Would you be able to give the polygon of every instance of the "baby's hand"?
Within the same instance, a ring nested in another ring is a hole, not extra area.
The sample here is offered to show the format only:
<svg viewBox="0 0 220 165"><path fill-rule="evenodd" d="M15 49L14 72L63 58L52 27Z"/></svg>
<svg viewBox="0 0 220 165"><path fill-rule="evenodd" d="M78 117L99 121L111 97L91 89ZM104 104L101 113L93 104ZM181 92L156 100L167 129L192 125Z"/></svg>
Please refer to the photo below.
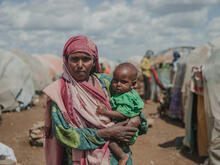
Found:
<svg viewBox="0 0 220 165"><path fill-rule="evenodd" d="M105 114L107 110L106 106L103 104L101 104L97 106L96 113L101 115L105 115Z"/></svg>

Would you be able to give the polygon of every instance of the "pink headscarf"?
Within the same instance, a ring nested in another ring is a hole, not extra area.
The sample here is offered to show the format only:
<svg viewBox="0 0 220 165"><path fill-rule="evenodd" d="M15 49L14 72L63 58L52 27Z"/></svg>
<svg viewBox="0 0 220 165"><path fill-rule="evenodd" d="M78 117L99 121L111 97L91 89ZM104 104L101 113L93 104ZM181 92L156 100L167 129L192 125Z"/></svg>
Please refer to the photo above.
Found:
<svg viewBox="0 0 220 165"><path fill-rule="evenodd" d="M95 59L95 70L93 70L97 73L100 73L100 68L99 64L98 51L97 47L90 39L85 36L80 35L78 36L74 36L69 39L66 43L63 50L63 62L65 66L67 63L66 59L70 54L78 52L83 52L88 54L89 55L93 56Z"/></svg>
<svg viewBox="0 0 220 165"><path fill-rule="evenodd" d="M67 66L67 58L70 54L78 52L83 52L88 54L94 57L95 59L95 67L93 71L96 73L99 73L100 71L99 59L98 54L97 46L89 39L85 36L80 35L78 36L74 36L69 39L66 43L63 50L63 60L64 66L63 68L64 72L62 76L62 78L63 78L69 82L70 82L74 81L72 76L71 75ZM107 109L111 109L108 98L106 97L101 93L94 87L89 84L88 82L84 81L80 82L78 82L86 91L90 93L95 97L97 98L109 108ZM68 98L72 97L71 96L71 94L66 91L67 89L67 85L66 87L65 83L62 83L61 91L63 100L70 117L74 120L72 121L76 121L74 115L71 111L72 108L67 106L72 105L72 100Z"/></svg>

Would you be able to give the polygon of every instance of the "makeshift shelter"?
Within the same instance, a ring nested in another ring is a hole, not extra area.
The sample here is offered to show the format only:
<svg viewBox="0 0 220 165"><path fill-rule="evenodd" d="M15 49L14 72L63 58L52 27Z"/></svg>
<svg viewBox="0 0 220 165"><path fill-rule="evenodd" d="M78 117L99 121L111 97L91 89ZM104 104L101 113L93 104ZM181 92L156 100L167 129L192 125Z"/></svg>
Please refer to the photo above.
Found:
<svg viewBox="0 0 220 165"><path fill-rule="evenodd" d="M206 61L204 66L203 69L203 84L204 88L205 112L207 121L209 148L209 158L207 162L206 161L207 165L219 165L220 163L220 69L217 68L220 68L220 50L219 48L213 52L211 57Z"/></svg>
<svg viewBox="0 0 220 165"><path fill-rule="evenodd" d="M62 73L62 59L58 58L60 57L49 55L35 55L37 54L33 55L33 57L37 58L45 68L49 71L50 79L51 80L55 80L59 78L59 77Z"/></svg>
<svg viewBox="0 0 220 165"><path fill-rule="evenodd" d="M108 69L111 75L117 65L120 63L113 61L112 61L103 57L100 57L99 60L100 65L102 63L104 67L108 67Z"/></svg>
<svg viewBox="0 0 220 165"><path fill-rule="evenodd" d="M154 65L158 65L162 63L166 63L168 64L172 63L173 57L173 51L171 50L167 50L169 51L166 51L162 54L155 56L152 58L151 57L150 64L151 62L151 67L156 66Z"/></svg>
<svg viewBox="0 0 220 165"><path fill-rule="evenodd" d="M30 71L31 71L34 87L36 91L40 91L46 87L51 81L49 74L49 72L45 66L43 66L41 62L29 54L27 54L22 51L18 50L13 50L12 53L17 56L28 66Z"/></svg>
<svg viewBox="0 0 220 165"><path fill-rule="evenodd" d="M61 73L62 75L63 69L63 60L59 57L54 55L48 54L44 54L42 57L50 63L52 64L56 71L56 73L60 75Z"/></svg>
<svg viewBox="0 0 220 165"><path fill-rule="evenodd" d="M185 78L182 90L183 100L184 104L185 120L185 135L183 143L187 146L192 150L198 150L198 154L201 156L208 156L208 147L210 156L210 153L214 161L216 155L215 153L217 148L220 152L219 147L220 145L216 142L216 138L220 135L213 132L215 129L219 129L215 122L219 124L218 121L213 119L218 119L216 112L214 114L211 108L212 107L218 105L219 98L216 92L218 88L218 83L219 74L217 68L219 61L214 61L213 58L215 59L219 58L220 38L215 41L210 42L196 49L184 59L186 67L186 71ZM213 133L215 134L215 138L213 140ZM216 102L212 102L213 98ZM217 163L211 163L214 164L219 164ZM203 80L202 73L204 77ZM202 89L205 87L205 90Z"/></svg>
<svg viewBox="0 0 220 165"><path fill-rule="evenodd" d="M31 101L33 96L34 96L34 87L30 70L28 67L21 59L9 52L4 51L0 50L0 105L4 108L1 110L5 111L9 111L18 108L18 111L21 107L21 109L26 108Z"/></svg>
<svg viewBox="0 0 220 165"><path fill-rule="evenodd" d="M142 96L144 95L144 85L142 72L140 66L141 61L142 57L140 56L133 56L129 58L125 61L128 62L134 65L136 68L138 72L137 78L137 82L135 88L135 89L141 97Z"/></svg>

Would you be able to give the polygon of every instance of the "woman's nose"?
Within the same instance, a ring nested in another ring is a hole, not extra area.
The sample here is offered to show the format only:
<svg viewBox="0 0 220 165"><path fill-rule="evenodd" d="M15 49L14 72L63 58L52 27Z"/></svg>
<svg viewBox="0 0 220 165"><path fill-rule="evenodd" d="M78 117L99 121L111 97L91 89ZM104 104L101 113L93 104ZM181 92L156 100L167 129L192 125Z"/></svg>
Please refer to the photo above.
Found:
<svg viewBox="0 0 220 165"><path fill-rule="evenodd" d="M80 60L78 62L78 67L82 67L83 66L83 62L84 61Z"/></svg>

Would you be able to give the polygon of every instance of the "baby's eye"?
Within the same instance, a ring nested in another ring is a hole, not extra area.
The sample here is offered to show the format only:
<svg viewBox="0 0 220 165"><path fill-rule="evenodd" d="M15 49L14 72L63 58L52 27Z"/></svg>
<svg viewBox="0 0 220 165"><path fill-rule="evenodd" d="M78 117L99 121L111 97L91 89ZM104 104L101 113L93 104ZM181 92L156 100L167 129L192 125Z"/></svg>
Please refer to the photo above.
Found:
<svg viewBox="0 0 220 165"><path fill-rule="evenodd" d="M124 81L121 81L122 84L125 84L129 82L122 80Z"/></svg>

